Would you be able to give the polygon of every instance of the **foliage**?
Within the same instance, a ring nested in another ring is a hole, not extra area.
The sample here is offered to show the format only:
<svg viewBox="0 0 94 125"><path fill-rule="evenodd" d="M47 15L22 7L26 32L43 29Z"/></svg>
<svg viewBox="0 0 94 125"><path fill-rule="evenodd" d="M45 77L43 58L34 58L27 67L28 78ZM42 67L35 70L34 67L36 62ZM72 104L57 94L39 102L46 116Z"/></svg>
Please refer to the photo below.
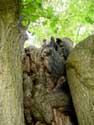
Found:
<svg viewBox="0 0 94 125"><path fill-rule="evenodd" d="M94 0L73 0L44 0L46 1L40 0L23 0L22 14L26 17L31 20L31 24L29 28L29 31L36 35L39 40L42 40L44 37L45 35L45 38L49 38L52 35L56 37L70 37L73 41L77 42L82 39L91 34L94 32Z"/></svg>

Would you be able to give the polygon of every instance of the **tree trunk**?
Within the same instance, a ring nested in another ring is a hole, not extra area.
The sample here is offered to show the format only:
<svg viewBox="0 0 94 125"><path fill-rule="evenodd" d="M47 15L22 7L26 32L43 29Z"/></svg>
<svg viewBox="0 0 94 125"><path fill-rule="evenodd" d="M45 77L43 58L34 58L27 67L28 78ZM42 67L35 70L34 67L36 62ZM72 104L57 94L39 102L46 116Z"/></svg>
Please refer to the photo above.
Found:
<svg viewBox="0 0 94 125"><path fill-rule="evenodd" d="M25 49L25 52L23 58L23 80L24 104L24 109L25 119L27 124L25 125L78 125L77 123L75 114L73 106L71 100L69 89L64 75L61 76L62 72L62 67L65 68L61 65L64 65L61 61L63 62L61 56L58 55L58 51L57 53L54 48L49 47L44 49L42 48L36 48L32 46Z"/></svg>
<svg viewBox="0 0 94 125"><path fill-rule="evenodd" d="M20 6L20 1L18 0L0 0L0 39L0 125L24 125L23 108L23 102L22 83L22 78L21 73L22 75L21 66L21 59L19 43L19 34L17 26L17 23L16 23L19 16Z"/></svg>
<svg viewBox="0 0 94 125"><path fill-rule="evenodd" d="M82 41L77 45L76 46L72 52L69 56L69 57L67 61L67 76L69 85L73 100L74 105L78 119L79 125L94 125L94 35L90 36L89 37Z"/></svg>

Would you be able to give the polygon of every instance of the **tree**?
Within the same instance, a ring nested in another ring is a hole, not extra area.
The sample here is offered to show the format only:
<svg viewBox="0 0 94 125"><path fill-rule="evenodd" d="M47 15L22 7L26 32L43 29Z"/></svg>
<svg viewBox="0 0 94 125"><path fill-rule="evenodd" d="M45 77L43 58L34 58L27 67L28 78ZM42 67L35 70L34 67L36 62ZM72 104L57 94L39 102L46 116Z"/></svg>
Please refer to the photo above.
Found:
<svg viewBox="0 0 94 125"><path fill-rule="evenodd" d="M76 46L69 56L67 62L67 74L68 82L72 96L73 102L76 112L78 119L79 125L94 125L94 92L94 59L94 48L93 50L94 42L94 35L91 35Z"/></svg>
<svg viewBox="0 0 94 125"><path fill-rule="evenodd" d="M24 125L23 108L23 102L22 104L23 99L22 86L22 80L21 73L22 75L21 66L21 59L19 43L19 34L17 26L17 23L16 23L19 17L20 11L20 0L0 0L0 125Z"/></svg>
<svg viewBox="0 0 94 125"><path fill-rule="evenodd" d="M27 17L32 21L29 29L30 31L31 32L35 34L38 38L38 40L42 40L44 37L44 35L47 39L52 35L56 37L58 36L61 37L70 37L73 41L77 42L81 40L94 32L94 21L93 16L94 18L94 7L93 0L86 1L86 0L81 1L81 0L45 0L47 1L39 0L23 0L23 4L25 5L22 10L22 14L23 14Z"/></svg>

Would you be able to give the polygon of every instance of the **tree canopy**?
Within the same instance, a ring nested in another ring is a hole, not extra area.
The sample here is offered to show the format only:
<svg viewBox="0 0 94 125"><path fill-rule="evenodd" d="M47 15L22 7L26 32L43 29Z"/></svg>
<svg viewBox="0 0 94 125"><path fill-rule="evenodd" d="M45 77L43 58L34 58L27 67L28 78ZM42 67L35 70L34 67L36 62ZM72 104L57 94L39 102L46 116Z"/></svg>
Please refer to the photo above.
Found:
<svg viewBox="0 0 94 125"><path fill-rule="evenodd" d="M29 27L29 31L36 35L40 42L45 36L45 38L49 38L52 35L56 37L67 37L71 38L74 42L78 42L83 39L89 35L94 33L94 0L56 0L44 0L46 1L40 0L22 0L23 5L22 6L22 16L23 14L26 18L26 20L30 20L31 22Z"/></svg>

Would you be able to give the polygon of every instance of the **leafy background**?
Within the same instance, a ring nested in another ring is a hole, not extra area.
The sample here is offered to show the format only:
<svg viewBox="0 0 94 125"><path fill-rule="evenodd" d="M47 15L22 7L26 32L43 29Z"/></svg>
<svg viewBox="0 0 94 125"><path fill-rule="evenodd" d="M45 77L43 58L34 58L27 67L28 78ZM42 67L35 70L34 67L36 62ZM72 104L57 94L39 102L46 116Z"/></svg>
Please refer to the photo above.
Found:
<svg viewBox="0 0 94 125"><path fill-rule="evenodd" d="M49 36L62 37L67 37L71 38L74 42L75 43L77 43L91 34L94 34L94 0L22 0L23 5L22 7L22 11L21 13L26 19L31 21L28 31L32 33L36 37L39 42L43 40L42 39L46 38L48 39L51 37Z"/></svg>

